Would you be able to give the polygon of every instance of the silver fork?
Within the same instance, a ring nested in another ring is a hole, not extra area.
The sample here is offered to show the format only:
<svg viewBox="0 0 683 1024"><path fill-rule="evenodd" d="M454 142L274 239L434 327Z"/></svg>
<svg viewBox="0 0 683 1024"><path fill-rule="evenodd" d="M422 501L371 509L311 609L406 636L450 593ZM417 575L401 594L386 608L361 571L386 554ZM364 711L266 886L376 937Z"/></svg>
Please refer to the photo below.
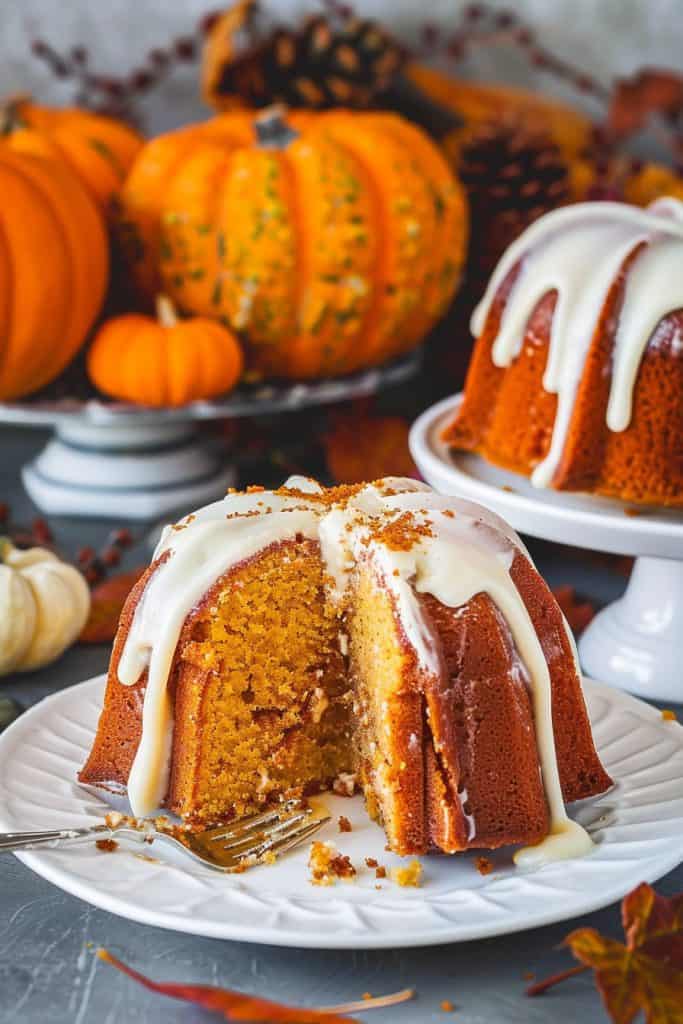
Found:
<svg viewBox="0 0 683 1024"><path fill-rule="evenodd" d="M159 839L181 849L206 866L222 872L240 871L251 864L262 862L271 855L278 856L301 844L311 837L329 820L331 816L313 817L313 809L296 800L290 800L271 810L225 825L199 832L186 831L169 826L169 830L157 825L154 820L145 819L133 826L125 817L120 824L102 824L83 828L7 833L0 833L0 853L32 849L42 846L54 848L65 842L87 839L118 838L132 839L148 845Z"/></svg>

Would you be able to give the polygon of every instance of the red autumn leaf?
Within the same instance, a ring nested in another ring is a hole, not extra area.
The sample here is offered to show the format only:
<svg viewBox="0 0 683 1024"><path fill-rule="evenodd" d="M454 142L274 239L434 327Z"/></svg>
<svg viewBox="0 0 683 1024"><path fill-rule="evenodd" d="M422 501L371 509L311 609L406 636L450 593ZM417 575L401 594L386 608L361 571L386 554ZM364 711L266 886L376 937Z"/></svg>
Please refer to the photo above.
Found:
<svg viewBox="0 0 683 1024"><path fill-rule="evenodd" d="M359 1024L351 1018L319 1010L297 1009L238 992L209 986L154 982L121 962L106 950L100 949L97 953L101 959L111 964L149 990L174 998L190 1002L205 1009L222 1013L227 1021L257 1022L261 1024Z"/></svg>
<svg viewBox="0 0 683 1024"><path fill-rule="evenodd" d="M339 484L352 484L375 480L387 476L404 476L417 477L418 473L408 448L409 422L401 417L393 416L372 416L356 410L337 417L332 429L324 439L325 453L330 474Z"/></svg>
<svg viewBox="0 0 683 1024"><path fill-rule="evenodd" d="M567 936L565 943L580 962L595 971L595 981L613 1024L630 1024L640 1012L644 1013L646 1024L683 1024L683 893L669 899L657 894L649 884L642 883L622 900L622 921L626 943L605 937L593 928L577 929ZM575 968L528 989L528 995L539 995L557 982L580 972L581 968Z"/></svg>
<svg viewBox="0 0 683 1024"><path fill-rule="evenodd" d="M591 603L577 601L574 588L567 584L553 588L553 593L573 632L577 635L584 630L595 615L595 609Z"/></svg>
<svg viewBox="0 0 683 1024"><path fill-rule="evenodd" d="M673 118L683 113L683 77L673 72L645 68L631 78L617 81L613 94L607 121L608 131L618 139L623 139L641 129L651 115L656 113Z"/></svg>
<svg viewBox="0 0 683 1024"><path fill-rule="evenodd" d="M91 593L91 608L88 620L79 638L81 644L99 644L113 641L116 631L120 614L128 594L145 570L143 566L132 570L113 576L96 586Z"/></svg>

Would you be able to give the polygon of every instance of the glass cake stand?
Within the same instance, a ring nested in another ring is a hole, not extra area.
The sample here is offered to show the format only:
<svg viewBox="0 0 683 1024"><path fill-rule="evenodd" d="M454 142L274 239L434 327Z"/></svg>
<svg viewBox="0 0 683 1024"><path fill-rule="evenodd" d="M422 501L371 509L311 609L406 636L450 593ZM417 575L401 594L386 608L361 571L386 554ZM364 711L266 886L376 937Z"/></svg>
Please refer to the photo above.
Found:
<svg viewBox="0 0 683 1024"><path fill-rule="evenodd" d="M683 517L680 511L646 508L635 510L630 505L593 496L535 489L523 476L495 468L474 454L452 452L439 438L443 428L454 415L463 397L459 395L434 405L413 424L410 440L412 456L426 480L441 491L479 501L505 517L515 529L535 537L593 550L636 557L625 595L598 613L579 639L580 661L587 674L646 698L677 702L683 701Z"/></svg>
<svg viewBox="0 0 683 1024"><path fill-rule="evenodd" d="M364 397L407 380L417 373L422 362L419 351L393 363L342 378L297 383L283 382L241 387L222 400L202 401L178 408L151 409L93 399L58 399L0 403L0 422L27 427L54 427L54 431L45 448L22 471L23 482L34 503L47 514L151 520L177 510L197 507L221 496L234 481L235 473L223 448L217 449L200 436L200 421L289 413Z"/></svg>

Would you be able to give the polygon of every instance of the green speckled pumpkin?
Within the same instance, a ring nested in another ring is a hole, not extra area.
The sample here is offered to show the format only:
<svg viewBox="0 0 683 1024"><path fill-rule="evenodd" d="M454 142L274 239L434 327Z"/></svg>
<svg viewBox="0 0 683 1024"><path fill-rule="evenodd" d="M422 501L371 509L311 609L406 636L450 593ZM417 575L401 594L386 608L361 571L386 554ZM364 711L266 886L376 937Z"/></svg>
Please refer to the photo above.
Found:
<svg viewBox="0 0 683 1024"><path fill-rule="evenodd" d="M258 116L236 112L159 137L144 146L120 195L120 226L138 284L149 296L163 289L185 312L220 318L245 340L251 367L278 376L307 378L343 374L383 362L417 345L442 314L457 286L466 246L467 218L463 192L436 147L419 129L393 114L337 112L289 114L286 124L277 111Z"/></svg>

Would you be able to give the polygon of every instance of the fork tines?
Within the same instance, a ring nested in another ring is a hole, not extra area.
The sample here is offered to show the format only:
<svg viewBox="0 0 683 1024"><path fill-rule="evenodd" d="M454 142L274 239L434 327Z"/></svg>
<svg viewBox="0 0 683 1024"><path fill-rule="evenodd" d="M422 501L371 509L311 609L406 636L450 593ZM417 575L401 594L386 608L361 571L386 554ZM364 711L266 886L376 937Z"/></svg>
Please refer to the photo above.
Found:
<svg viewBox="0 0 683 1024"><path fill-rule="evenodd" d="M312 818L313 810L293 799L271 810L239 821L230 826L221 826L207 831L202 838L206 847L212 851L212 855L226 862L259 861L268 854L281 854L304 842L318 831L321 826L330 820L330 816Z"/></svg>

